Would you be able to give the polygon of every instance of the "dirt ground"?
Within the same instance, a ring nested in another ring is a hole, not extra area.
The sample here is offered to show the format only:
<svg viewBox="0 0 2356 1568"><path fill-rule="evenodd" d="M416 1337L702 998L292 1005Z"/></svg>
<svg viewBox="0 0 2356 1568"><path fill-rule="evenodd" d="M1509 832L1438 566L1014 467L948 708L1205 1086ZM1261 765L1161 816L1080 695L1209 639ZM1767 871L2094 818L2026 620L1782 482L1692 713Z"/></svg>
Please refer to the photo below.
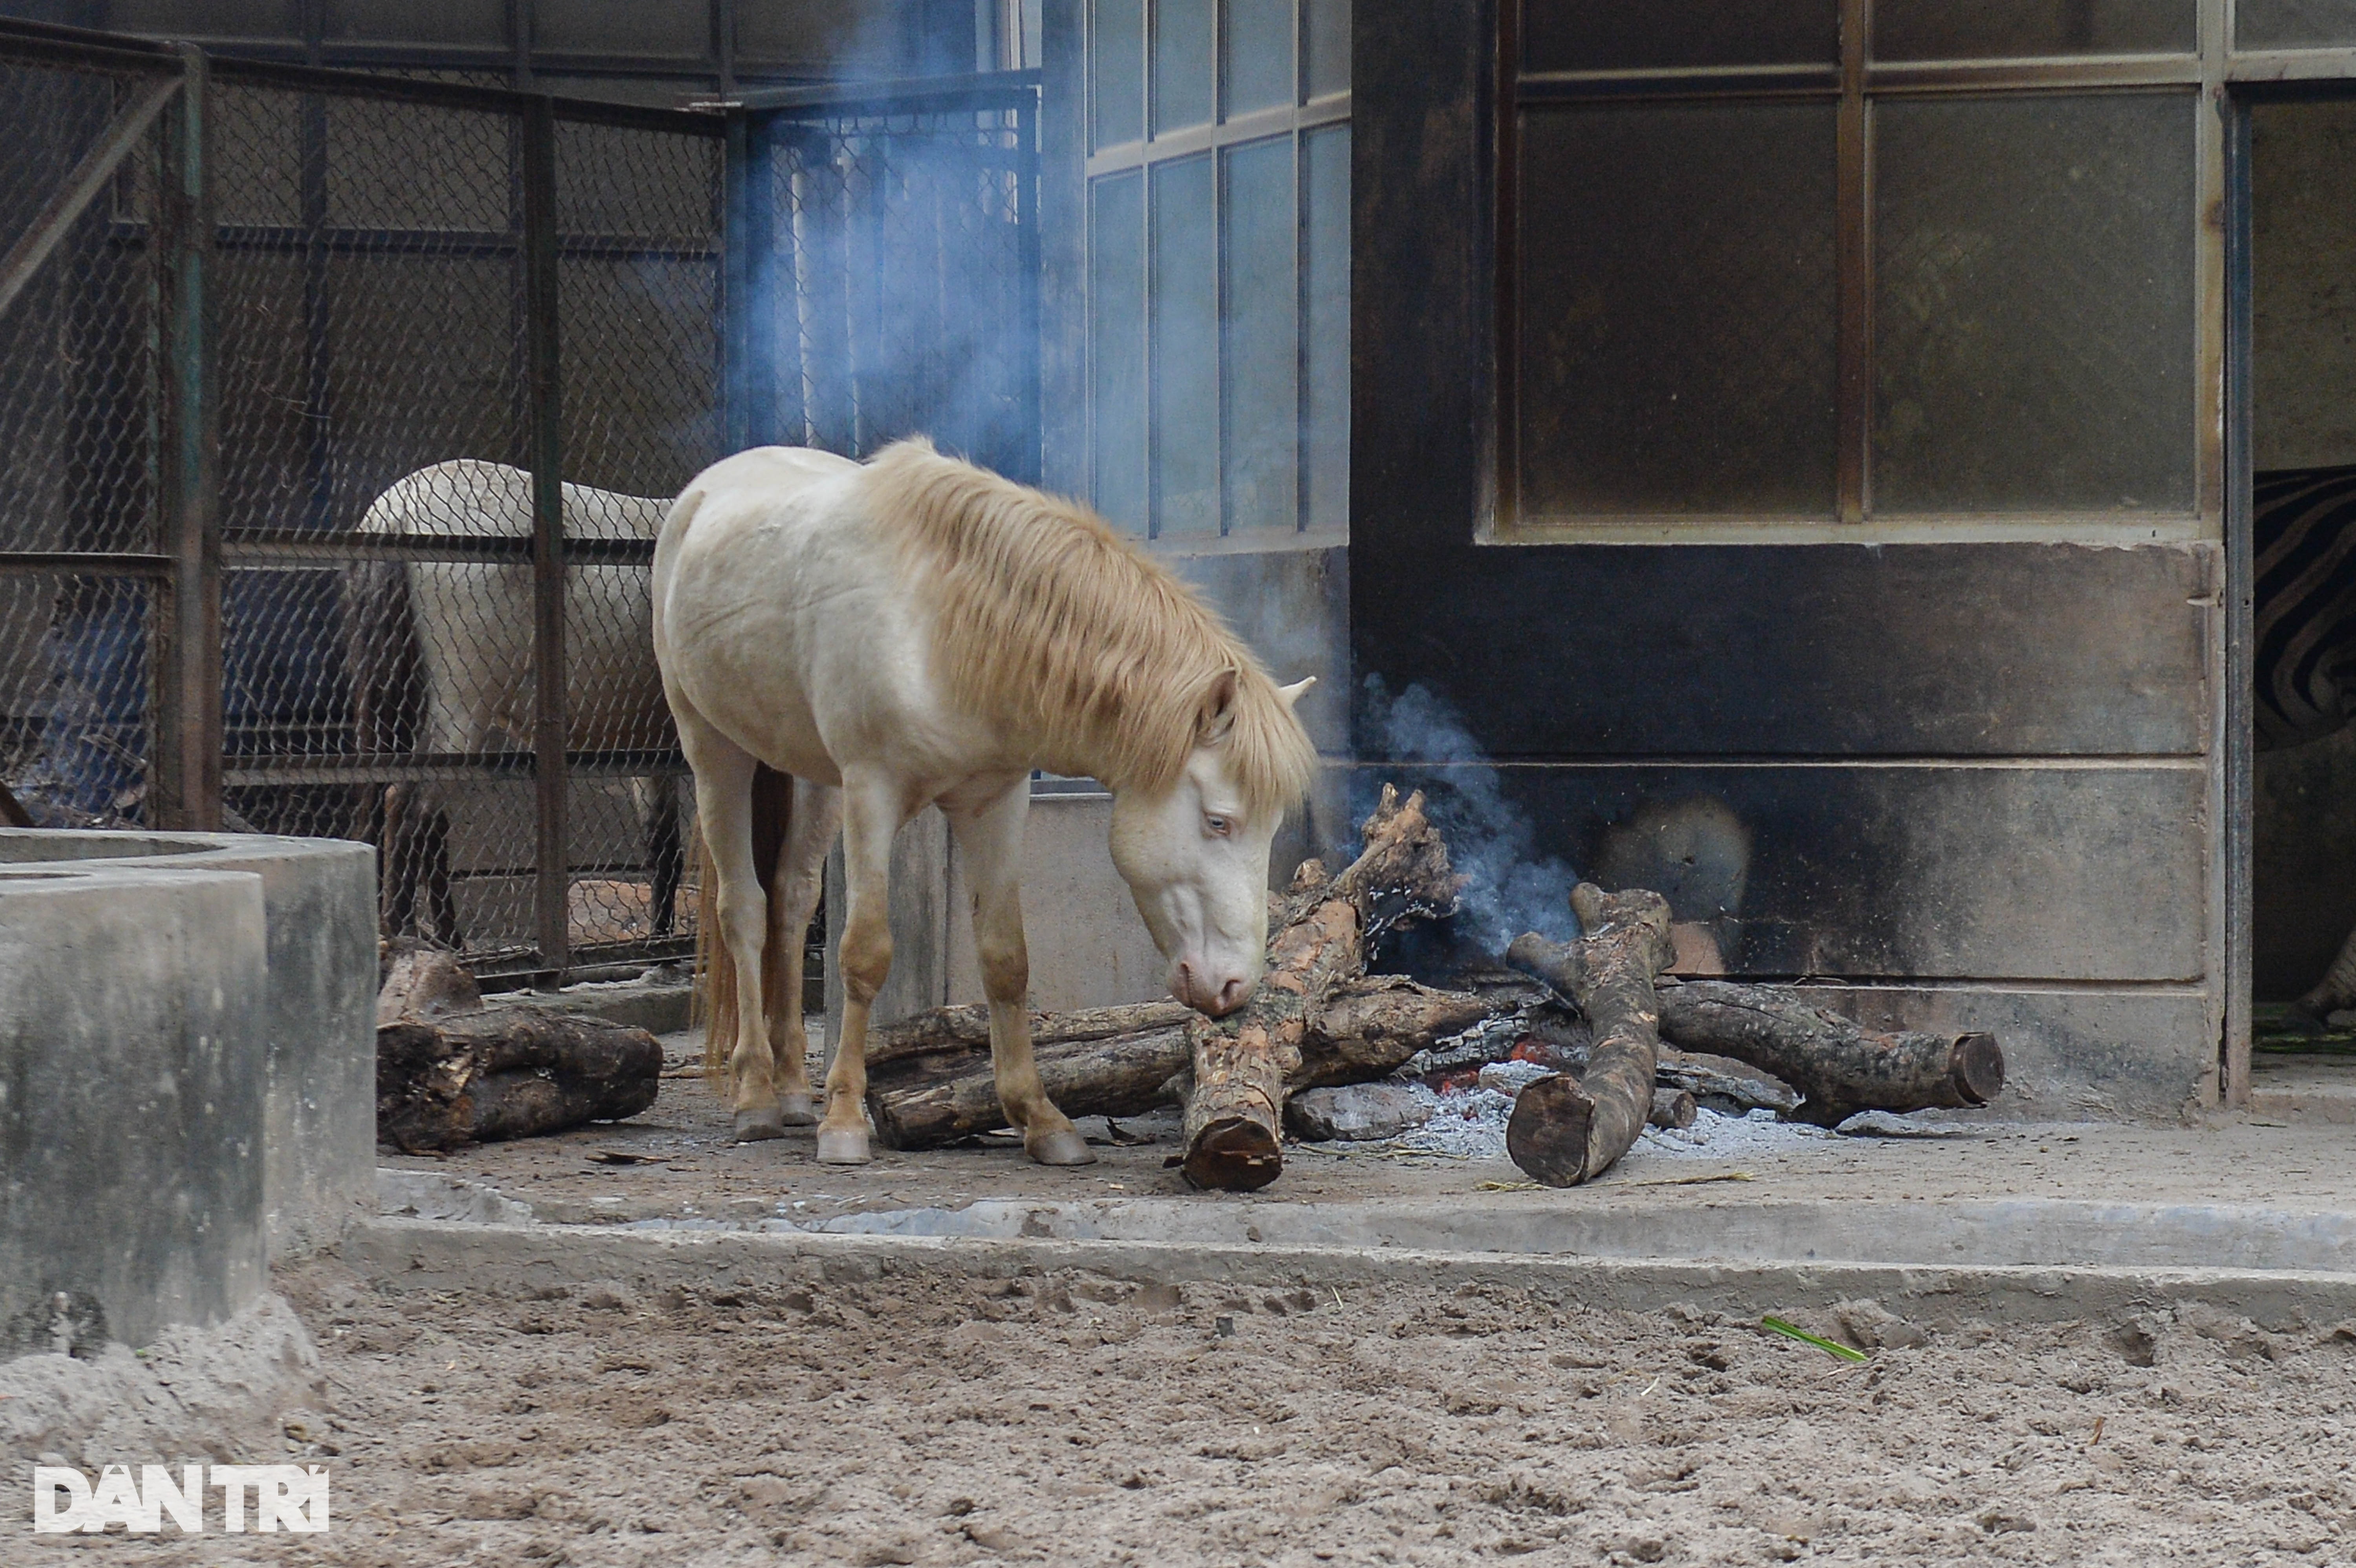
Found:
<svg viewBox="0 0 2356 1568"><path fill-rule="evenodd" d="M322 1563L415 1568L466 1564L1245 1564L1530 1563L2349 1563L2356 1512L2356 1327L2278 1335L2207 1314L1928 1338L1867 1304L1805 1325L1875 1346L1861 1366L1739 1323L1673 1308L1652 1316L1580 1313L1488 1286L1238 1293L1226 1286L1130 1286L1072 1273L991 1282L934 1270L837 1285L637 1299L622 1287L592 1285L546 1300L385 1294L327 1260L280 1277L324 1351L331 1407L299 1419L287 1456L331 1467L334 1529L327 1535L37 1538L8 1525L0 1558L11 1563Z"/></svg>
<svg viewBox="0 0 2356 1568"><path fill-rule="evenodd" d="M1492 1285L1138 1286L1071 1272L1007 1279L904 1262L872 1278L644 1296L610 1283L521 1297L391 1291L327 1258L278 1278L321 1349L328 1393L271 1456L330 1467L335 1526L328 1536L33 1537L0 1518L0 1562L338 1565L424 1568L460 1564L1267 1564L1472 1563L2243 1564L2356 1563L2356 1323L2271 1333L2198 1307L2063 1326L1925 1332L1863 1302L1799 1321L1868 1349L1861 1366L1763 1331L1753 1316L1600 1313ZM547 1221L794 1218L1000 1198L1177 1195L1167 1143L1106 1147L1088 1169L1042 1170L1008 1142L899 1156L852 1171L815 1166L807 1133L755 1147L730 1144L724 1107L683 1075L636 1122L394 1164L493 1186ZM2204 1128L1993 1125L1940 1139L1829 1139L1745 1159L1748 1196L1898 1200L2014 1194L2339 1207L2356 1200L2349 1127L2278 1127L2244 1117ZM1718 1166L1640 1147L1607 1181L1570 1192L1496 1191L1519 1174L1504 1162L1294 1153L1270 1200L1447 1197L1494 1205L1701 1203L1714 1189L1658 1185ZM692 1037L670 1038L675 1072L687 1073Z"/></svg>

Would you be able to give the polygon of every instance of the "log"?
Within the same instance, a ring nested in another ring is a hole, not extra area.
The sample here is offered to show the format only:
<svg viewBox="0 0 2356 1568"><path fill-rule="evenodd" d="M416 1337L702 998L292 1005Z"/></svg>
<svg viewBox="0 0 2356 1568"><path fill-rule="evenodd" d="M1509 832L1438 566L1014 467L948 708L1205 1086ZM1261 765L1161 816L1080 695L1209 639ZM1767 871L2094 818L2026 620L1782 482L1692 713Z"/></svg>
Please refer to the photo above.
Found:
<svg viewBox="0 0 2356 1568"><path fill-rule="evenodd" d="M991 1061L987 1007L964 1006L932 1010L878 1030L871 1039L867 1105L880 1142L895 1151L926 1148L1010 1125L998 1098ZM1192 1053L1185 1023L1192 1010L1172 1000L1033 1017L1034 1055L1046 1092L1068 1115L1135 1115L1165 1102L1171 1079L1187 1068Z"/></svg>
<svg viewBox="0 0 2356 1568"><path fill-rule="evenodd" d="M1249 1191L1269 1184L1282 1171L1280 1135L1287 1088L1304 1069L1311 1019L1322 1012L1337 987L1362 972L1367 938L1408 919L1451 913L1463 881L1451 870L1445 843L1426 816L1420 791L1401 801L1395 787L1386 784L1376 808L1361 827L1365 848L1347 869L1329 880L1317 861L1304 863L1296 875L1286 917L1269 941L1267 973L1243 1007L1224 1019L1190 1020L1192 1075L1186 1093L1184 1174L1196 1187Z"/></svg>
<svg viewBox="0 0 2356 1568"><path fill-rule="evenodd" d="M1733 1058L1781 1078L1804 1097L1793 1116L1828 1127L1869 1108L1901 1114L1930 1108L1972 1108L1990 1104L2006 1082L2004 1055L1995 1036L1982 1032L1877 1031L1808 1002L1790 991L1718 981L1691 981L1661 989L1661 1032L1679 1046Z"/></svg>
<svg viewBox="0 0 2356 1568"><path fill-rule="evenodd" d="M379 1003L377 1038L377 1113L379 1139L411 1154L556 1132L588 1121L621 1119L648 1109L656 1100L662 1064L662 1048L648 1032L594 1017L528 1006L485 1010L474 978L451 954L403 944L391 948Z"/></svg>
<svg viewBox="0 0 2356 1568"><path fill-rule="evenodd" d="M1653 1127L1682 1129L1691 1127L1697 1117L1698 1106L1691 1092L1674 1088L1657 1087L1654 1090L1648 1123Z"/></svg>
<svg viewBox="0 0 2356 1568"><path fill-rule="evenodd" d="M1674 957L1666 901L1643 890L1608 895L1592 883L1580 883L1570 899L1585 936L1568 945L1554 967L1595 1032L1590 1065L1579 1079L1559 1075L1531 1083L1516 1096L1506 1131L1507 1154L1525 1173L1546 1185L1567 1188L1599 1177L1633 1144L1651 1115L1659 1044L1655 981ZM1531 938L1517 938L1509 958Z"/></svg>
<svg viewBox="0 0 2356 1568"><path fill-rule="evenodd" d="M962 1006L931 1010L877 1030L871 1038L867 1106L880 1141L895 1151L932 1147L1010 1125L998 1100L990 1051L987 1008ZM1197 1015L1173 1000L1032 1016L1034 1052L1044 1086L1067 1115L1137 1115L1178 1097L1171 1083L1191 1072L1194 1052L1186 1023ZM1297 1065L1285 1079L1284 1093L1382 1078L1437 1038L1471 1027L1497 1011L1485 997L1430 987L1399 976L1360 976L1342 981L1308 1019Z"/></svg>
<svg viewBox="0 0 2356 1568"><path fill-rule="evenodd" d="M1829 1009L1813 1006L1790 989L1711 980L1665 983L1657 992L1660 1037L1681 1051L1730 1058L1780 1079L1802 1097L1786 1116L1830 1126L1864 1109L1903 1113L1930 1108L1969 1108L1989 1104L2002 1089L2006 1071L1999 1043L1990 1034L1871 1030ZM1579 944L1557 944L1529 933L1508 948L1508 963L1569 997L1580 982ZM1677 1072L1682 1085L1706 1092L1697 1074Z"/></svg>

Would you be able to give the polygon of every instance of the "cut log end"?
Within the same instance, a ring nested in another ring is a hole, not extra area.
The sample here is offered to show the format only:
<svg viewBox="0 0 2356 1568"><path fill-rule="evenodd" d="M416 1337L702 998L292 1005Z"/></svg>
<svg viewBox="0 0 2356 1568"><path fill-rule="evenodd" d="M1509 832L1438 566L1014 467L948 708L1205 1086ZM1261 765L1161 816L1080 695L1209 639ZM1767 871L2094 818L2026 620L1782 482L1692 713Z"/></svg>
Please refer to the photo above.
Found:
<svg viewBox="0 0 2356 1568"><path fill-rule="evenodd" d="M1507 1151L1515 1166L1547 1187L1573 1187L1587 1179L1590 1129L1596 1107L1594 1100L1569 1076L1557 1076L1531 1082L1517 1093L1506 1131Z"/></svg>
<svg viewBox="0 0 2356 1568"><path fill-rule="evenodd" d="M1975 1032L1957 1037L1951 1069L1952 1082L1959 1097L1966 1106L1988 1105L2001 1093L2005 1082L2005 1060L1997 1040L1994 1034Z"/></svg>
<svg viewBox="0 0 2356 1568"><path fill-rule="evenodd" d="M1213 1190L1250 1191L1268 1186L1282 1173L1282 1157L1280 1144L1269 1129L1256 1120L1237 1117L1220 1119L1206 1125L1192 1142L1183 1164L1183 1174L1195 1187Z"/></svg>
<svg viewBox="0 0 2356 1568"><path fill-rule="evenodd" d="M1683 1089L1669 1087L1659 1087L1655 1090L1648 1122L1650 1125L1658 1128L1683 1129L1691 1127L1697 1118L1698 1105L1694 1094Z"/></svg>

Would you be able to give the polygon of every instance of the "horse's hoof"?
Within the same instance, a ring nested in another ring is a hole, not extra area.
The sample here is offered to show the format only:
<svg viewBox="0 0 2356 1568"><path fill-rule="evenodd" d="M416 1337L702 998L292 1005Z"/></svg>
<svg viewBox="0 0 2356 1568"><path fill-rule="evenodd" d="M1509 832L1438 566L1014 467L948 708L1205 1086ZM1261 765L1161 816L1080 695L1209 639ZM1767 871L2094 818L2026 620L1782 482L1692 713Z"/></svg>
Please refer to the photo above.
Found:
<svg viewBox="0 0 2356 1568"><path fill-rule="evenodd" d="M790 1126L809 1126L816 1125L819 1119L810 1096L807 1094L786 1093L781 1096L780 1117L783 1125Z"/></svg>
<svg viewBox="0 0 2356 1568"><path fill-rule="evenodd" d="M1030 1157L1042 1165L1065 1167L1082 1166L1095 1163L1097 1157L1078 1131L1067 1124L1063 1127L1025 1137L1025 1147Z"/></svg>
<svg viewBox="0 0 2356 1568"><path fill-rule="evenodd" d="M833 1165L863 1165L871 1161L868 1134L863 1129L820 1128L817 1139L817 1159L819 1163Z"/></svg>
<svg viewBox="0 0 2356 1568"><path fill-rule="evenodd" d="M737 1110L734 1118L734 1139L740 1143L761 1141L779 1138L784 1136L784 1123L776 1107Z"/></svg>

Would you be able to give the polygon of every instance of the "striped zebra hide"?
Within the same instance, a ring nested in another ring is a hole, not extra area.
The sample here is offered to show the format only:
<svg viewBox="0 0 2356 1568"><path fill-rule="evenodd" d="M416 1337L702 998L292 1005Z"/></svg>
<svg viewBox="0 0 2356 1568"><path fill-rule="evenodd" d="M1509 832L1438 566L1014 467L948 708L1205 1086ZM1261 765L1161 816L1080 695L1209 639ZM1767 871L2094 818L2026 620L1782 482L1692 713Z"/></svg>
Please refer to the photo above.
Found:
<svg viewBox="0 0 2356 1568"><path fill-rule="evenodd" d="M2322 738L2350 722L2348 677L2356 671L2356 465L2259 473L2254 478L2254 670L2256 741L2263 750L2286 747Z"/></svg>

